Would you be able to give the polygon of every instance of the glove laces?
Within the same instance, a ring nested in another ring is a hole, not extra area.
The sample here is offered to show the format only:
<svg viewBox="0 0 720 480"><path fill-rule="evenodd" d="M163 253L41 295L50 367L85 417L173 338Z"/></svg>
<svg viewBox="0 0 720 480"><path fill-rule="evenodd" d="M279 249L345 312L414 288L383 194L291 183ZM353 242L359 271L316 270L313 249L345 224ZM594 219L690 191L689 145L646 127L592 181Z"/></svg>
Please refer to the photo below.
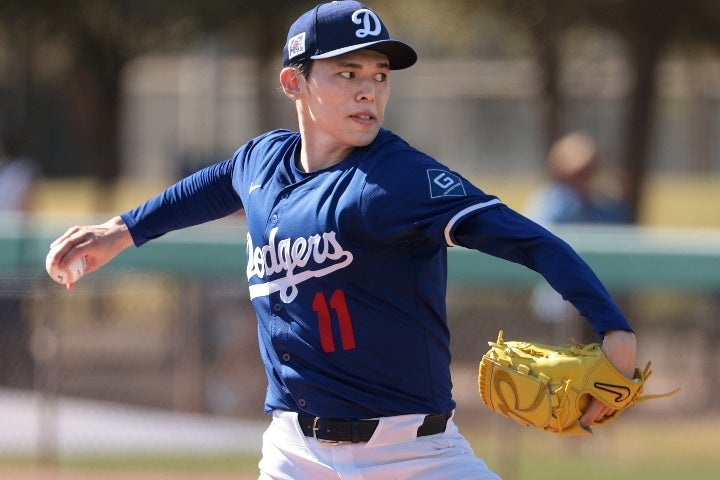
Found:
<svg viewBox="0 0 720 480"><path fill-rule="evenodd" d="M633 379L640 384L633 402L632 405L645 401L670 397L678 393L681 389L681 386L669 392L660 394L642 395L645 383L652 374L651 363L649 360L644 370L636 369Z"/></svg>
<svg viewBox="0 0 720 480"><path fill-rule="evenodd" d="M566 379L561 386L556 389L555 392L559 399L559 404L556 410L556 417L558 421L558 435L562 438L563 432L563 426L569 418L570 412L570 400L567 393L572 381L571 379Z"/></svg>

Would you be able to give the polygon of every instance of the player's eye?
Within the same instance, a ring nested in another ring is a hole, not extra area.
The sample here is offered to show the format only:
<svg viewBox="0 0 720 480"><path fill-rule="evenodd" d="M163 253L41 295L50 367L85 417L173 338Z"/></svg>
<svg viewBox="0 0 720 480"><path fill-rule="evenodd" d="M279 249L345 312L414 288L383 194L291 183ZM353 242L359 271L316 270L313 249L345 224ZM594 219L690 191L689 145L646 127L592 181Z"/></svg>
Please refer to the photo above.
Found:
<svg viewBox="0 0 720 480"><path fill-rule="evenodd" d="M340 72L340 76L341 76L346 79L351 79L355 78L355 73L350 71L343 71L345 72Z"/></svg>
<svg viewBox="0 0 720 480"><path fill-rule="evenodd" d="M388 75L385 73L379 73L375 75L375 80L379 82L386 82L388 78Z"/></svg>

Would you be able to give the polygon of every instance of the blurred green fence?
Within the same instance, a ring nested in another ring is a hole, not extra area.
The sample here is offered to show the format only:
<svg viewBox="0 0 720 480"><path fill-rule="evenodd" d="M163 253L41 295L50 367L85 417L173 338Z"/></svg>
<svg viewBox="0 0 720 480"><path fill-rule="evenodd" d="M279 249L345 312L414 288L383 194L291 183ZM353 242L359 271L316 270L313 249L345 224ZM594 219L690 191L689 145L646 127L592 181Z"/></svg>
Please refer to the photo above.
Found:
<svg viewBox="0 0 720 480"><path fill-rule="evenodd" d="M82 279L71 293L49 279L44 270L44 260L50 242L65 231L71 221L32 218L0 220L0 402L14 400L21 391L39 398L38 409L49 399L99 402L87 404L67 431L109 435L107 423L90 421L91 413L112 404L237 419L261 419L265 380L257 349L256 324L248 298L245 276L245 230L242 218L196 227L162 237L141 248L127 250L104 269ZM682 394L646 408L694 414L719 409L720 379L705 363L720 364L716 347L720 336L720 231L570 227L557 230L592 266L627 313L639 335L639 363L652 359L655 372L649 388L650 393L685 387ZM542 278L527 269L464 249L450 249L448 306L453 342L455 396L462 409L481 411L475 384L476 364L501 327L509 338L529 338L549 342L565 342L573 338L590 341L586 327L573 311L559 309L555 319L538 314L536 292ZM23 435L0 436L0 453L35 449L57 450L59 404L31 421L33 431ZM684 345L692 345L693 355L670 354L680 338ZM5 416L14 415L5 407Z"/></svg>
<svg viewBox="0 0 720 480"><path fill-rule="evenodd" d="M609 288L643 289L661 287L685 291L712 292L720 289L720 231L695 229L656 229L629 227L566 226L553 231L570 243L591 265ZM110 272L129 271L208 278L236 277L245 273L245 228L242 219L216 222L169 234L148 244L140 249L126 251L105 269ZM64 232L69 223L56 220L0 219L0 274L44 275L44 261L50 242ZM475 285L527 285L537 282L538 276L527 269L464 249L450 249L449 259L450 281L457 284L471 282Z"/></svg>

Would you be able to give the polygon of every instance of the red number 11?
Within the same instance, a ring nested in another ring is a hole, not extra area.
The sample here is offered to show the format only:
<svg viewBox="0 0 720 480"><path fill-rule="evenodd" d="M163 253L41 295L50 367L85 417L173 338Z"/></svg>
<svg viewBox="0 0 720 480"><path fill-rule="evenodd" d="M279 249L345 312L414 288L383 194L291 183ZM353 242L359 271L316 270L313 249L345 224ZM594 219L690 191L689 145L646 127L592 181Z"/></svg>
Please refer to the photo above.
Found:
<svg viewBox="0 0 720 480"><path fill-rule="evenodd" d="M315 297L313 303L313 310L317 313L318 317L319 329L322 349L326 353L336 352L332 329L332 320L330 308L332 308L336 315L338 320L342 345L344 350L351 350L356 348L351 318L346 302L344 292L338 289L333 292L328 306L327 298L323 292L318 292Z"/></svg>

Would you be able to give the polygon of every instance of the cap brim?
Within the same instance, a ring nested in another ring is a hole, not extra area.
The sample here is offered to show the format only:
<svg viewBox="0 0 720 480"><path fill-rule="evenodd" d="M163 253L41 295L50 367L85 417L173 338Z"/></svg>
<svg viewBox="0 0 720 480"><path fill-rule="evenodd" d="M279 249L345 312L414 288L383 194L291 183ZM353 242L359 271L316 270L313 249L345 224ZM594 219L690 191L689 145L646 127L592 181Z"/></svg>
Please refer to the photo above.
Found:
<svg viewBox="0 0 720 480"><path fill-rule="evenodd" d="M389 60L391 70L398 70L407 68L415 64L417 60L417 54L412 47L402 42L395 40L380 40L380 41L357 44L350 46L311 56L310 59L325 59L334 57L362 49L370 49L385 54Z"/></svg>

